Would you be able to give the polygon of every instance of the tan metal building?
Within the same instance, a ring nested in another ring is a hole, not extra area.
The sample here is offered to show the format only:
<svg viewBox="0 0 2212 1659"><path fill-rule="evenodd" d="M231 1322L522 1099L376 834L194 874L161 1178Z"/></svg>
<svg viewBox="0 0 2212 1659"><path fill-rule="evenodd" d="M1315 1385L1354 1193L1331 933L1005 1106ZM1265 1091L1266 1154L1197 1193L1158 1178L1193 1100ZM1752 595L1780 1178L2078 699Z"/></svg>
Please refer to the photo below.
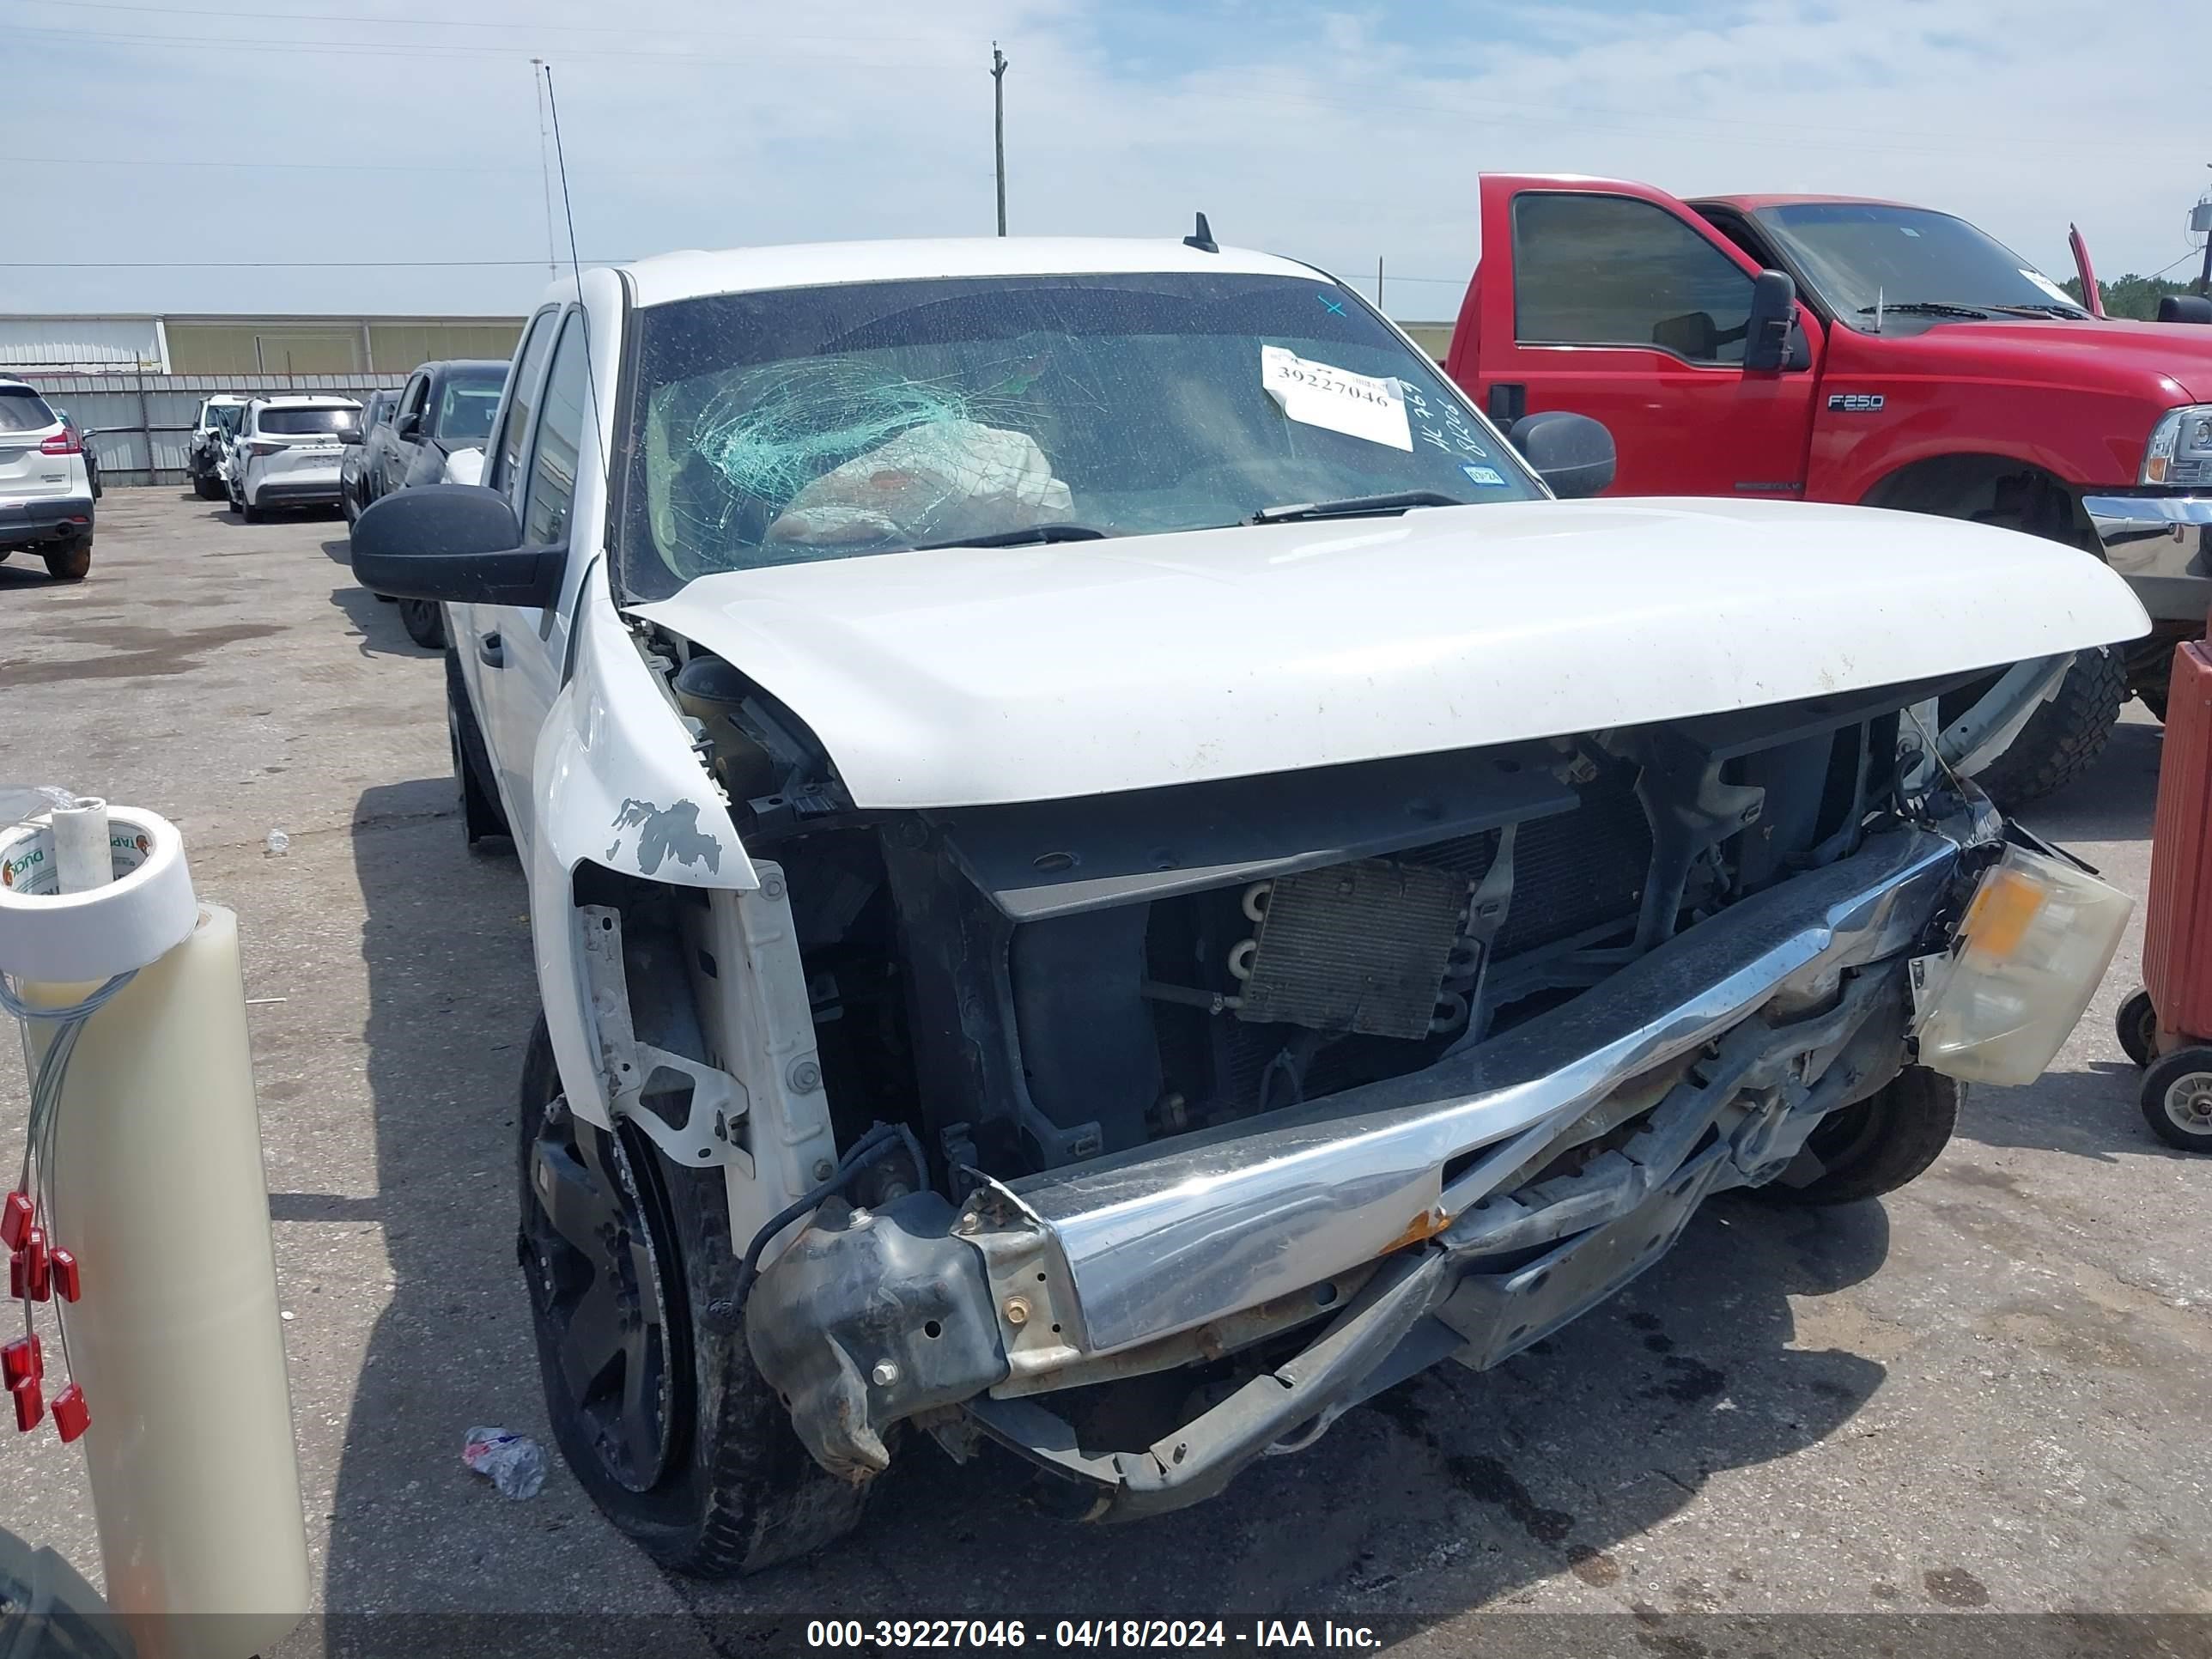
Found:
<svg viewBox="0 0 2212 1659"><path fill-rule="evenodd" d="M180 375L350 375L406 373L422 362L454 357L503 358L510 356L521 326L520 318L307 315L262 317L198 315L114 314L0 316L0 372L64 374L150 373Z"/></svg>

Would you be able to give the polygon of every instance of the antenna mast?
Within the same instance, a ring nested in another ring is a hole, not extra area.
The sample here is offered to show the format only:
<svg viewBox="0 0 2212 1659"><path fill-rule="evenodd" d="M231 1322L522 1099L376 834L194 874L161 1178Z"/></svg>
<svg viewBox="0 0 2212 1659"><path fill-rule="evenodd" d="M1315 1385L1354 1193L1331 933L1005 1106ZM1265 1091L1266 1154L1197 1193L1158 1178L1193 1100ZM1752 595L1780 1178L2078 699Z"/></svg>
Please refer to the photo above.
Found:
<svg viewBox="0 0 2212 1659"><path fill-rule="evenodd" d="M542 183L548 252L549 282L557 277L557 250L552 200L551 166L548 143L546 67L543 59L532 57L533 86L537 99Z"/></svg>

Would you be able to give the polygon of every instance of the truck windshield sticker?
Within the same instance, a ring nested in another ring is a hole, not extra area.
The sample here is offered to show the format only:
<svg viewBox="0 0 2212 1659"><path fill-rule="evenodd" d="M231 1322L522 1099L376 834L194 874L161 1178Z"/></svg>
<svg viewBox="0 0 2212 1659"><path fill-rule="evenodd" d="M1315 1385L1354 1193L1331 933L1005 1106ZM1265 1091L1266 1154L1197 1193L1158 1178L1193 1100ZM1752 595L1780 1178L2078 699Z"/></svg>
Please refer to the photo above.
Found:
<svg viewBox="0 0 2212 1659"><path fill-rule="evenodd" d="M2019 267L2019 274L2057 302L2071 307L2080 304L2058 284L2040 272L2031 268Z"/></svg>
<svg viewBox="0 0 2212 1659"><path fill-rule="evenodd" d="M1409 452L1413 447L1403 388L1397 379L1370 377L1301 356L1284 348L1263 344L1261 349L1263 389L1289 419Z"/></svg>

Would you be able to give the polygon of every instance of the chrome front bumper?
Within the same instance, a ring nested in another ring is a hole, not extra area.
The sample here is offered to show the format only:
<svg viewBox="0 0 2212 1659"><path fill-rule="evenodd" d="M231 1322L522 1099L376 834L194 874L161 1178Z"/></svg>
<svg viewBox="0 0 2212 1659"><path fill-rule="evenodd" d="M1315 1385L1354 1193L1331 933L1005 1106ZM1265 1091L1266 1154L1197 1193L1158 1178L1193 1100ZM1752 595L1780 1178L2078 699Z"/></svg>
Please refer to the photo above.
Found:
<svg viewBox="0 0 2212 1659"><path fill-rule="evenodd" d="M935 1194L918 1193L870 1214L825 1209L760 1279L745 1314L751 1351L817 1460L858 1479L888 1462L882 1431L915 1417L941 1434L957 1419L1106 1493L1097 1513L1144 1513L1203 1498L1251 1457L1438 1358L1493 1364L1611 1294L1664 1254L1709 1192L1781 1176L1822 1116L1879 1088L1903 1065L1909 1003L1905 965L1965 897L1977 849L2002 830L1985 807L1943 826L1882 832L1848 859L1792 878L1698 925L1567 1005L1425 1070L1243 1123L979 1190L957 1216ZM1091 1458L1037 1395L1210 1358L1326 1317L1314 1345L1189 1425L1176 1446ZM1567 1176L1533 1181L1561 1152L1632 1121L1635 1134Z"/></svg>
<svg viewBox="0 0 2212 1659"><path fill-rule="evenodd" d="M2203 623L2212 605L2212 496L2094 495L2086 496L2081 504L2095 529L2109 566L2126 579L2153 621Z"/></svg>
<svg viewBox="0 0 2212 1659"><path fill-rule="evenodd" d="M971 1199L959 1230L992 1260L998 1288L1048 1302L1048 1316L1010 1330L1008 1357L1017 1374L1159 1340L1313 1284L1443 1230L1523 1169L1559 1130L1624 1084L1703 1045L1780 995L1807 1006L1815 986L1832 987L1843 969L1900 954L1923 930L1958 866L1959 842L1917 830L1874 836L1863 852L1748 899L1624 969L1572 1004L1422 1072L1337 1094L1300 1109L1022 1180Z"/></svg>

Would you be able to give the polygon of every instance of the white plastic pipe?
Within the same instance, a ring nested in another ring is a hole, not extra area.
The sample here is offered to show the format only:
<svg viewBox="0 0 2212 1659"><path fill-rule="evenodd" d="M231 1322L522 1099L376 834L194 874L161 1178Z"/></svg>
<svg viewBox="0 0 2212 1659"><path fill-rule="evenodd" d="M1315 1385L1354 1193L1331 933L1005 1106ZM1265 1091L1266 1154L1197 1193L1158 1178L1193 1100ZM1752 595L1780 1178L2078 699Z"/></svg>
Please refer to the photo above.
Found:
<svg viewBox="0 0 2212 1659"><path fill-rule="evenodd" d="M71 806L55 808L51 814L59 891L64 894L82 894L107 886L115 874L109 844L109 817L106 801L88 797L78 799Z"/></svg>
<svg viewBox="0 0 2212 1659"><path fill-rule="evenodd" d="M70 1360L92 1413L84 1439L109 1604L128 1620L141 1659L239 1659L269 1650L302 1619L309 1601L308 1565L234 915L201 904L194 929L90 1018L76 1045L61 1104L52 1170L52 1237L76 1252L83 1293L65 1312ZM77 1001L91 986L27 985L27 999L52 1004ZM52 1033L43 1021L33 1029L40 1048Z"/></svg>

